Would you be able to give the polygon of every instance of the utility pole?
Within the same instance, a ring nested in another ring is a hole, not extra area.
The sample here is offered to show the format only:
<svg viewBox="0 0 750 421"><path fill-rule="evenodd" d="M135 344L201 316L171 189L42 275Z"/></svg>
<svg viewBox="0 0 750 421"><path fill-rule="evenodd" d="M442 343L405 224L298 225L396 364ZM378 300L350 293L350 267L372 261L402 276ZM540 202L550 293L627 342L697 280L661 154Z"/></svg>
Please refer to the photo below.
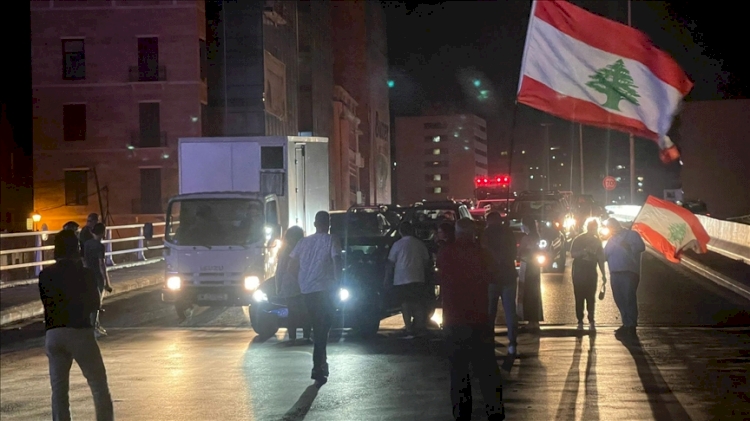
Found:
<svg viewBox="0 0 750 421"><path fill-rule="evenodd" d="M635 152L634 137L632 133L629 136L630 169L630 201L631 205L635 205ZM631 8L631 0L627 0L627 10L628 26L632 27Z"/></svg>
<svg viewBox="0 0 750 421"><path fill-rule="evenodd" d="M553 124L549 123L544 123L540 124L545 128L545 154L543 155L546 159L545 166L545 175L547 188L547 192L551 190L550 181L550 161L549 157L550 153L549 136L549 127Z"/></svg>
<svg viewBox="0 0 750 421"><path fill-rule="evenodd" d="M580 189L581 195L585 194L584 181L584 172L583 139L582 124L578 123L579 133L579 140L580 174Z"/></svg>

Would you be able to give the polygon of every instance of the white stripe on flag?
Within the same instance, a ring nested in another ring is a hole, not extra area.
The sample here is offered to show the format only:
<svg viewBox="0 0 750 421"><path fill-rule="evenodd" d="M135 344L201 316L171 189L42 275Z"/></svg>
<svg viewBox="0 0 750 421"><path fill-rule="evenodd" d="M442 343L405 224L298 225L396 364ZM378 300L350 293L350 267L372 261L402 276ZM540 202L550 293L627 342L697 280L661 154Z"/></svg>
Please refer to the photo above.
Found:
<svg viewBox="0 0 750 421"><path fill-rule="evenodd" d="M671 110L675 110L682 96L675 88L659 79L642 63L615 55L593 47L565 34L541 19L532 18L533 26L527 38L528 48L523 70L525 75L546 85L560 94L601 105L605 102L606 96L584 85L590 80L589 76L621 59L624 63L638 89L640 107L623 99L619 104L620 111L605 109L610 112L642 121L647 128L657 134L665 135L672 122Z"/></svg>
<svg viewBox="0 0 750 421"><path fill-rule="evenodd" d="M670 235L669 226L676 223L688 225L682 244L672 244L678 249L688 243L697 239L689 225L685 220L675 213L667 209L645 204L634 223L640 223L648 226L655 231L662 235L665 239L669 240Z"/></svg>

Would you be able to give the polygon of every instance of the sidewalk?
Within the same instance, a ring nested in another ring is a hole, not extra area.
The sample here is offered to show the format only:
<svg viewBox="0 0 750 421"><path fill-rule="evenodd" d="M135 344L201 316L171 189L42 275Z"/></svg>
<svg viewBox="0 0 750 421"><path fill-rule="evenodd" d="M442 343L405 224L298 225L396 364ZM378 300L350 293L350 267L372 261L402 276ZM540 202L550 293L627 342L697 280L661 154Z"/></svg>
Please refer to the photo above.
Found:
<svg viewBox="0 0 750 421"><path fill-rule="evenodd" d="M0 290L0 326L2 326L22 320L38 316L43 314L43 308L41 303L37 284L9 288ZM140 288L163 283L164 265L163 261L152 264L110 271L110 276L114 292L105 294L105 300L111 297Z"/></svg>

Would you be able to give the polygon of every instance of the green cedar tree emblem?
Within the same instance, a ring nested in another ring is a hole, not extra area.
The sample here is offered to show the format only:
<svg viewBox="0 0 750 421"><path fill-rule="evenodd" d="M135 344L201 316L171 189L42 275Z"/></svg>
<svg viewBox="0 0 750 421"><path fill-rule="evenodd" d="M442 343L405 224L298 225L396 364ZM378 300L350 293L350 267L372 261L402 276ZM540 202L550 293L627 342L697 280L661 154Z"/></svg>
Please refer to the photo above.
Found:
<svg viewBox="0 0 750 421"><path fill-rule="evenodd" d="M619 104L623 99L635 105L639 105L637 98L641 97L636 90L638 88L634 83L633 79L621 58L616 61L610 65L600 69L594 74L589 76L590 81L586 83L586 86L606 95L606 101L602 106L609 109L620 111Z"/></svg>
<svg viewBox="0 0 750 421"><path fill-rule="evenodd" d="M682 244L684 239L687 234L687 224L683 223L673 223L668 227L669 231L669 236L668 240L672 243L677 245Z"/></svg>

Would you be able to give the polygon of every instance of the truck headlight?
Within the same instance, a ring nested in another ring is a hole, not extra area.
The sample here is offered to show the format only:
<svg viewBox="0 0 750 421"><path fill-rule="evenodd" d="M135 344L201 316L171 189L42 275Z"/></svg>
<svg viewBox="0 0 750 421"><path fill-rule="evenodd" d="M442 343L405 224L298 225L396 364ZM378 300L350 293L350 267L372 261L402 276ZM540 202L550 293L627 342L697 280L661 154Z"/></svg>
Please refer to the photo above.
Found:
<svg viewBox="0 0 750 421"><path fill-rule="evenodd" d="M171 276L167 278L167 288L171 290L179 290L181 287L181 278L178 276Z"/></svg>
<svg viewBox="0 0 750 421"><path fill-rule="evenodd" d="M244 286L246 290L256 290L260 285L260 280L258 276L246 276L244 279Z"/></svg>
<svg viewBox="0 0 750 421"><path fill-rule="evenodd" d="M536 256L536 260L539 265L544 265L546 262L546 256L542 254L540 254Z"/></svg>
<svg viewBox="0 0 750 421"><path fill-rule="evenodd" d="M256 290L252 295L253 300L258 303L268 301L268 297L266 293L265 293L261 290Z"/></svg>
<svg viewBox="0 0 750 421"><path fill-rule="evenodd" d="M339 297L341 301L346 301L349 299L350 295L349 291L347 289L343 288L342 287L339 291Z"/></svg>
<svg viewBox="0 0 750 421"><path fill-rule="evenodd" d="M542 249L546 249L548 245L548 242L546 240L542 239L539 243L539 248Z"/></svg>

